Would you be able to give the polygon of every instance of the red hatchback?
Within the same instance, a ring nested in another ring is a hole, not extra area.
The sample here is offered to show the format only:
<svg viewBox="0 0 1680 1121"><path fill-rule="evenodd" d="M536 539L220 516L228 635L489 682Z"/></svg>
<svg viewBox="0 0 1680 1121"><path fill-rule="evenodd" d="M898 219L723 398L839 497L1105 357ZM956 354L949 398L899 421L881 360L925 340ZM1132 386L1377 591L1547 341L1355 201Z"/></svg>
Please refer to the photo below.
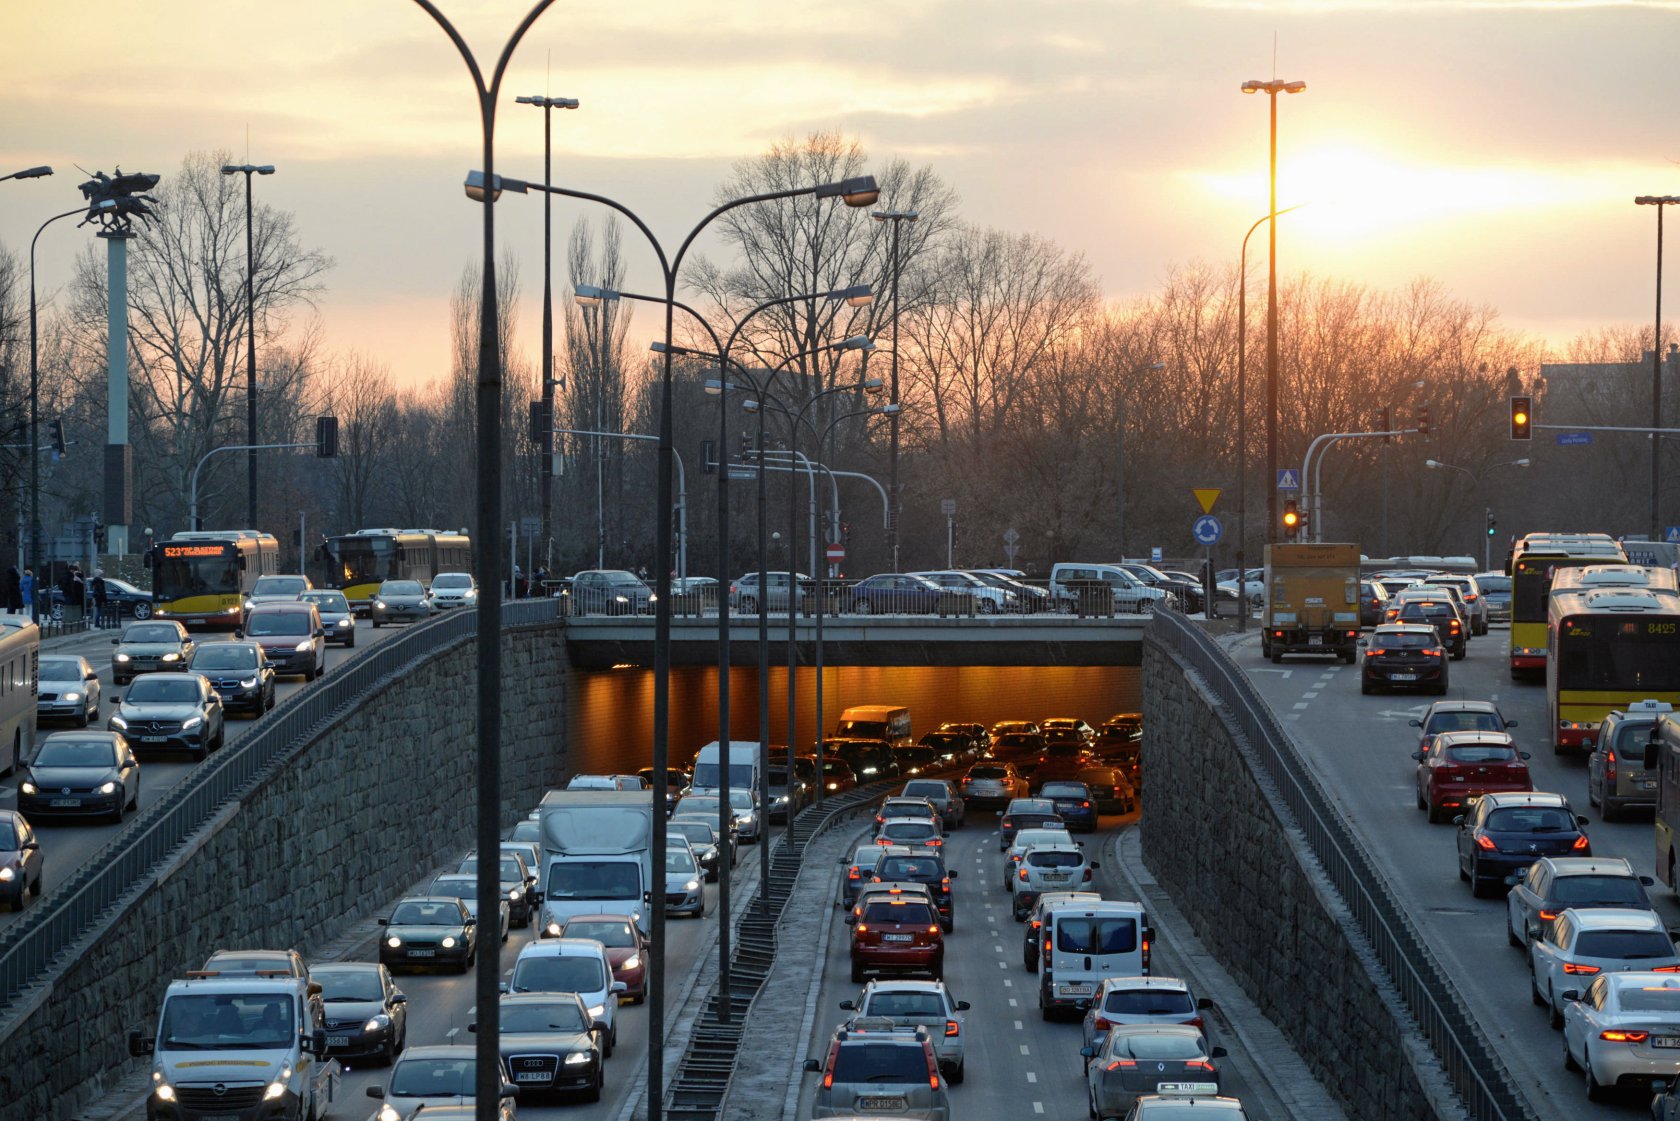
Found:
<svg viewBox="0 0 1680 1121"><path fill-rule="evenodd" d="M876 898L866 903L862 916L847 915L846 920L852 927L850 953L852 982L862 983L867 972L908 972L925 974L936 980L942 979L944 954L943 935L937 911L923 900Z"/></svg>
<svg viewBox="0 0 1680 1121"><path fill-rule="evenodd" d="M620 915L597 914L575 916L567 921L561 931L561 938L587 938L599 941L604 945L612 973L612 980L625 982L626 990L623 996L626 1001L643 1002L646 997L647 944L635 923Z"/></svg>
<svg viewBox="0 0 1680 1121"><path fill-rule="evenodd" d="M1468 801L1487 793L1528 792L1534 789L1527 762L1528 753L1517 750L1510 735L1502 732L1470 731L1437 734L1427 749L1413 752L1412 757L1417 760L1416 795L1418 809L1427 811L1430 822L1442 822L1463 811Z"/></svg>

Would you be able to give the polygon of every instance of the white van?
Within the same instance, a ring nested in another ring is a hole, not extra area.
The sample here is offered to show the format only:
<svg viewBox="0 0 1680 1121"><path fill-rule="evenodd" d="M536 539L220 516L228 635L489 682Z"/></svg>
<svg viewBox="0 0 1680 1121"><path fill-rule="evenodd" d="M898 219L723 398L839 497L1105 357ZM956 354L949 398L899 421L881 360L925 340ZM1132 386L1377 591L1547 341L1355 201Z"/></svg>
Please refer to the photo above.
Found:
<svg viewBox="0 0 1680 1121"><path fill-rule="evenodd" d="M1074 902L1058 904L1045 911L1041 925L1039 1004L1042 1017L1048 1021L1059 1009L1084 1012L1102 981L1110 977L1148 976L1153 935L1143 905L1137 902L1105 901L1097 903Z"/></svg>
<svg viewBox="0 0 1680 1121"><path fill-rule="evenodd" d="M729 741L729 785L732 791L757 790L759 781L759 743L755 741ZM717 740L702 747L696 758L688 793L701 794L714 794L719 791L722 776L719 769L720 745Z"/></svg>
<svg viewBox="0 0 1680 1121"><path fill-rule="evenodd" d="M1076 611L1079 601L1079 586L1094 583L1107 584L1113 595L1114 611L1124 614L1139 614L1152 611L1168 595L1164 591L1147 585L1122 567L1114 564L1059 562L1053 566L1048 582L1048 588L1054 602L1064 611Z"/></svg>
<svg viewBox="0 0 1680 1121"><path fill-rule="evenodd" d="M913 742L910 710L906 707L885 705L851 706L842 712L834 733L835 738L885 741L891 747L911 746Z"/></svg>

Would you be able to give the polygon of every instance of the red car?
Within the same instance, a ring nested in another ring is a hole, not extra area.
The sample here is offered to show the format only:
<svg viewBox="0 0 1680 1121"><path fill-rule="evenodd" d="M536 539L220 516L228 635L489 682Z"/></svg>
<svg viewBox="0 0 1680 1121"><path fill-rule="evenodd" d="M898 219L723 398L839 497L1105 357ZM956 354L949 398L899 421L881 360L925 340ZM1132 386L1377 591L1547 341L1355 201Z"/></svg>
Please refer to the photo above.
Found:
<svg viewBox="0 0 1680 1121"><path fill-rule="evenodd" d="M1534 789L1527 762L1529 753L1518 751L1510 734L1500 732L1469 731L1442 733L1434 736L1429 749L1413 752L1412 757L1417 760L1416 795L1418 809L1427 811L1430 822L1441 822L1463 812L1469 800L1488 793L1528 792Z"/></svg>
<svg viewBox="0 0 1680 1121"><path fill-rule="evenodd" d="M868 972L907 972L925 974L935 980L942 980L944 955L943 934L937 911L924 900L875 898L867 903L861 916L847 914L846 921L852 928L850 947L851 975L853 983L861 983Z"/></svg>
<svg viewBox="0 0 1680 1121"><path fill-rule="evenodd" d="M621 915L598 914L575 916L567 921L559 936L563 938L587 938L599 941L604 945L611 969L613 981L622 981L626 986L624 999L640 1003L646 999L646 980L647 944L635 923Z"/></svg>

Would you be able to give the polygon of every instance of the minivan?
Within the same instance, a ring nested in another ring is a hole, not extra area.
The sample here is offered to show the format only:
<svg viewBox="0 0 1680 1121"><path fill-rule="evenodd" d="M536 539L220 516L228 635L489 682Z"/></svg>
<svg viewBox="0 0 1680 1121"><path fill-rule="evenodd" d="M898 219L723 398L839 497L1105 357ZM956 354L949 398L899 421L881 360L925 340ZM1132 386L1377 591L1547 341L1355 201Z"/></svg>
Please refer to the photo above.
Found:
<svg viewBox="0 0 1680 1121"><path fill-rule="evenodd" d="M883 740L891 747L904 747L913 744L910 710L906 707L885 705L851 706L842 712L834 733L835 738L848 739Z"/></svg>
<svg viewBox="0 0 1680 1121"><path fill-rule="evenodd" d="M257 642L278 676L301 676L306 681L321 677L325 671L325 630L315 604L292 601L259 604L251 608L242 627L235 630L235 636Z"/></svg>
<svg viewBox="0 0 1680 1121"><path fill-rule="evenodd" d="M728 779L731 790L757 790L760 773L759 766L759 743L755 741L731 741L729 747L729 762ZM696 756L688 793L715 793L721 788L720 745L717 740L703 746Z"/></svg>
<svg viewBox="0 0 1680 1121"><path fill-rule="evenodd" d="M1103 980L1113 977L1148 976L1153 935L1142 903L1122 901L1063 903L1044 911L1040 933L1041 967L1038 998L1042 1019L1049 1020L1062 1010L1085 1011Z"/></svg>

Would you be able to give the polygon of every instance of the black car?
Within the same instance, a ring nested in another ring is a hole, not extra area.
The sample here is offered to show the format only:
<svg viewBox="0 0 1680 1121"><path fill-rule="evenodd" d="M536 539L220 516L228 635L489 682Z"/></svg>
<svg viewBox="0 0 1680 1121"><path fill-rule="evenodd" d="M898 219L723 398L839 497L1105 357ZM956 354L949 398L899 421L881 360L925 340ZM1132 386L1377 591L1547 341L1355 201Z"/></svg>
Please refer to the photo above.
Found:
<svg viewBox="0 0 1680 1121"><path fill-rule="evenodd" d="M461 899L451 896L414 896L400 900L387 918L377 920L383 930L379 939L379 962L392 968L452 964L459 973L465 973L476 960L477 924Z"/></svg>
<svg viewBox="0 0 1680 1121"><path fill-rule="evenodd" d="M226 709L239 709L258 717L274 707L276 696L275 672L259 644L252 642L236 641L207 644L196 649L188 664L189 671L204 675L221 698Z"/></svg>
<svg viewBox="0 0 1680 1121"><path fill-rule="evenodd" d="M1575 814L1565 796L1551 792L1490 793L1479 798L1467 813L1455 818L1459 878L1469 883L1473 894L1481 896L1505 885L1506 878L1544 856L1592 856L1589 838L1582 828L1588 820Z"/></svg>
<svg viewBox="0 0 1680 1121"><path fill-rule="evenodd" d="M889 845L880 846L882 853L874 868L871 878L874 882L907 882L925 884L933 895L942 928L947 932L954 930L954 902L950 881L958 875L956 870L946 868L942 855L937 850L921 847Z"/></svg>
<svg viewBox="0 0 1680 1121"><path fill-rule="evenodd" d="M1361 671L1361 693L1369 695L1380 689L1419 689L1442 695L1447 692L1449 681L1447 650L1434 627L1428 624L1383 624L1374 630L1365 642Z"/></svg>
<svg viewBox="0 0 1680 1121"><path fill-rule="evenodd" d="M325 1017L327 1053L334 1056L374 1056L384 1065L390 1065L406 1044L407 996L396 987L387 966L377 963L344 961L313 965L308 972L310 980L320 985Z"/></svg>
<svg viewBox="0 0 1680 1121"><path fill-rule="evenodd" d="M1389 593L1385 584L1372 580L1362 580L1360 587L1360 599L1359 604L1360 622L1363 627L1376 627L1384 621L1384 615L1389 599Z"/></svg>
<svg viewBox="0 0 1680 1121"><path fill-rule="evenodd" d="M1039 798L1018 798L1011 801L1001 815L999 850L1003 851L1009 848L1017 831L1021 829L1044 828L1064 828L1065 824L1057 812L1054 803L1047 799Z"/></svg>
<svg viewBox="0 0 1680 1121"><path fill-rule="evenodd" d="M1092 766L1080 771L1077 778L1091 790L1099 811L1105 813L1132 813L1136 808L1136 790L1127 772L1121 766Z"/></svg>
<svg viewBox="0 0 1680 1121"><path fill-rule="evenodd" d="M599 1101L604 1081L604 1058L600 1041L607 1028L593 1018L577 993L535 992L504 994L499 1000L499 1049L514 1082L520 1089L521 1098L535 1093L564 1093L580 1095L583 1101ZM468 1031L476 1031L476 1024L469 1024Z"/></svg>
<svg viewBox="0 0 1680 1121"><path fill-rule="evenodd" d="M669 836L683 836L689 843L707 882L717 882L719 875L720 852L719 835L715 824L693 817L673 820L668 825ZM731 857L735 855L731 845ZM731 867L735 862L731 859Z"/></svg>
<svg viewBox="0 0 1680 1121"><path fill-rule="evenodd" d="M1467 654L1468 630L1458 610L1452 603L1444 601L1409 601L1401 604L1395 622L1428 625L1434 627L1452 659L1460 660Z"/></svg>
<svg viewBox="0 0 1680 1121"><path fill-rule="evenodd" d="M24 770L17 792L17 809L33 822L49 816L100 816L121 823L125 809L137 808L141 768L123 735L115 732L90 729L81 731L53 733L46 738Z"/></svg>
<svg viewBox="0 0 1680 1121"><path fill-rule="evenodd" d="M850 612L857 614L932 614L942 610L959 614L973 614L976 608L973 595L943 588L924 577L901 573L868 576L851 588L847 600Z"/></svg>
<svg viewBox="0 0 1680 1121"><path fill-rule="evenodd" d="M824 754L835 757L847 764L856 776L857 782L861 784L899 776L901 772L898 762L886 740L871 740L832 739L824 742Z"/></svg>
<svg viewBox="0 0 1680 1121"><path fill-rule="evenodd" d="M109 719L109 728L122 733L135 751L181 749L189 751L195 760L201 760L224 742L224 720L222 700L203 675L196 673L162 674L146 674L131 684L126 695L113 699L120 707Z"/></svg>
<svg viewBox="0 0 1680 1121"><path fill-rule="evenodd" d="M1146 586L1158 589L1177 600L1186 613L1202 612L1205 597L1199 582L1174 577L1150 565L1137 562L1122 562L1119 567L1130 573Z"/></svg>

